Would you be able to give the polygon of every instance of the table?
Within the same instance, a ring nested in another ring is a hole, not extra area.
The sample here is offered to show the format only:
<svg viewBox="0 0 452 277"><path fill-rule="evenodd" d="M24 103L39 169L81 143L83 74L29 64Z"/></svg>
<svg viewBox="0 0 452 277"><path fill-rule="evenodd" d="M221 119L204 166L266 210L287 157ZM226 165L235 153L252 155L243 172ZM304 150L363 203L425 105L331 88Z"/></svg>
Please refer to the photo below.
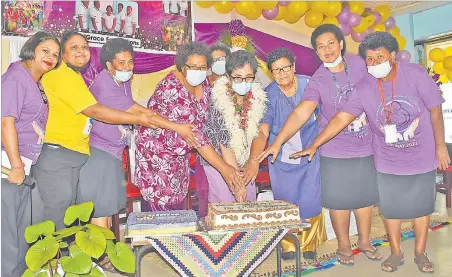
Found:
<svg viewBox="0 0 452 277"><path fill-rule="evenodd" d="M178 234L158 235L143 237L129 237L136 257L136 276L141 277L141 261L144 256L153 251L159 254L183 276L248 276L272 251L276 246L277 256L277 272L280 277L282 273L281 262L282 248L280 244L283 237L287 236L295 242L296 254L296 276L301 276L301 260L300 245L296 233L310 228L309 222L294 226L286 226L278 228L264 228L241 230L202 231L185 234Z"/></svg>

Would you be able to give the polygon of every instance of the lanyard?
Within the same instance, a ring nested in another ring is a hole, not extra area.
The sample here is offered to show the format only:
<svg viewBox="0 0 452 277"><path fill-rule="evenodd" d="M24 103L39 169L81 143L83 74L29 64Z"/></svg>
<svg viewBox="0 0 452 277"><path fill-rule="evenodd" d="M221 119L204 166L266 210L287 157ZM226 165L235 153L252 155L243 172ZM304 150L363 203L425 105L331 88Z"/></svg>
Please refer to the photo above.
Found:
<svg viewBox="0 0 452 277"><path fill-rule="evenodd" d="M349 91L352 91L353 89L351 85L348 69L346 61L344 59L344 70L346 75L349 88L349 90L346 90L345 93ZM337 80L335 73L331 72L332 74L332 76L333 82L338 89L340 94L342 94L345 92L342 92L341 88Z"/></svg>
<svg viewBox="0 0 452 277"><path fill-rule="evenodd" d="M395 63L394 65L394 74L392 82L392 93L391 106L390 110L387 109L386 104L385 98L382 86L382 82L381 79L378 79L378 86L381 100L383 105L383 109L386 114L386 124L389 124L394 110L394 105L393 107L395 92L395 87L397 75L397 68Z"/></svg>

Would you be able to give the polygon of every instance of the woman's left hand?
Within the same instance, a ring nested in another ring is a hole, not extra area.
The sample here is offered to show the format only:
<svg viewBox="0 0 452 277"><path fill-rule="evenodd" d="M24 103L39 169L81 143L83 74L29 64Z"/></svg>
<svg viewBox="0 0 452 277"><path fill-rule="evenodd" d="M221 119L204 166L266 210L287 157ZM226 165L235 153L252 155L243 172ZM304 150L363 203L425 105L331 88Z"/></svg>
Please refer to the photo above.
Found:
<svg viewBox="0 0 452 277"><path fill-rule="evenodd" d="M449 156L448 150L445 144L443 144L441 145L436 147L436 156L438 163L438 167L440 170L444 170L448 168L448 167L451 162L451 160Z"/></svg>
<svg viewBox="0 0 452 277"><path fill-rule="evenodd" d="M243 182L245 186L249 184L249 182L253 182L255 181L259 171L259 162L253 159L254 160L249 160L245 167L242 170L244 175L243 176Z"/></svg>

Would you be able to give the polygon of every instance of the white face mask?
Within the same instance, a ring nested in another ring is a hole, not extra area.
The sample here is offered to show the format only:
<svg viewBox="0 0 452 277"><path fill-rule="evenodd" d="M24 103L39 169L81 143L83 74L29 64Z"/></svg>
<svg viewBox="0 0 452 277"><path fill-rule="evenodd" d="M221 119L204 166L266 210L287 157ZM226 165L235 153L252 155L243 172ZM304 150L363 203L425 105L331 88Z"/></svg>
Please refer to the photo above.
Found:
<svg viewBox="0 0 452 277"><path fill-rule="evenodd" d="M389 60L385 62L374 66L367 66L368 70L369 75L370 74L374 77L378 79L385 78L390 73L391 69L392 68L390 63Z"/></svg>
<svg viewBox="0 0 452 277"><path fill-rule="evenodd" d="M190 85L195 87L201 84L206 79L207 75L207 71L197 70L187 70L187 74L186 79Z"/></svg>
<svg viewBox="0 0 452 277"><path fill-rule="evenodd" d="M126 82L130 80L133 74L133 71L123 71L115 70L115 75L113 75L113 78L120 82Z"/></svg>
<svg viewBox="0 0 452 277"><path fill-rule="evenodd" d="M324 67L328 68L332 68L337 66L338 64L339 66L340 61L341 63L343 59L341 55L339 55L336 60L331 63L324 62L323 65L324 63Z"/></svg>
<svg viewBox="0 0 452 277"><path fill-rule="evenodd" d="M246 94L250 91L252 87L252 83L243 82L239 83L232 82L232 87L233 91L242 96Z"/></svg>
<svg viewBox="0 0 452 277"><path fill-rule="evenodd" d="M225 65L226 61L222 60L218 61L215 61L212 65L212 69L211 67L212 72L218 75L222 75L225 74L226 68L225 70Z"/></svg>

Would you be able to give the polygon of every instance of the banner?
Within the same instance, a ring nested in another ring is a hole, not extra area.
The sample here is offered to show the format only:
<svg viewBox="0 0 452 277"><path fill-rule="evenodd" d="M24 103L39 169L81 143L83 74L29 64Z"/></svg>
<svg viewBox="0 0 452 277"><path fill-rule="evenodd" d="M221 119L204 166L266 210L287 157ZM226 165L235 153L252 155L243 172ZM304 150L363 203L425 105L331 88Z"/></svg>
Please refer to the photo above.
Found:
<svg viewBox="0 0 452 277"><path fill-rule="evenodd" d="M136 1L53 1L30 0L26 1L2 1L2 34L8 36L31 36L41 30L60 36L67 30L76 30L85 36L90 43L102 45L111 38L121 37L130 41L136 50L158 52L177 51L178 47L192 41L192 31L191 8L189 0Z"/></svg>

